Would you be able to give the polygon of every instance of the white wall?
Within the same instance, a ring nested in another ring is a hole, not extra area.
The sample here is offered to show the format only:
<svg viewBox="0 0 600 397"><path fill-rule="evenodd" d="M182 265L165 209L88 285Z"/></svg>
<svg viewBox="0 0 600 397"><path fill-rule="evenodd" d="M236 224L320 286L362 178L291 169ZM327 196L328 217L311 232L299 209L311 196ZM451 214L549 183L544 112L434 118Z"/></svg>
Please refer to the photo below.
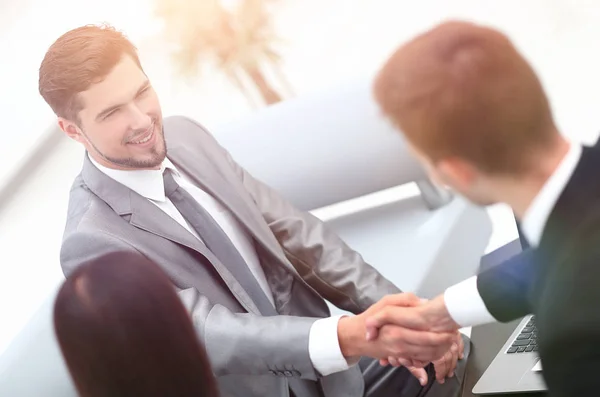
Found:
<svg viewBox="0 0 600 397"><path fill-rule="evenodd" d="M423 0L417 3L389 0L282 0L276 23L286 42L282 50L285 59L284 71L296 92L300 94L336 84L361 75L371 75L396 46L411 36L446 18L457 17L472 19L499 27L511 36L536 67L546 85L564 134L576 140L591 143L597 138L600 122L596 116L600 89L600 58L596 40L600 35L600 3L590 0L504 0ZM11 55L0 64L0 115L3 121L3 143L0 147L0 185L31 145L52 122L52 115L37 94L37 69L47 46L63 31L80 24L107 20L125 30L140 47L143 62L161 97L166 114L182 113L194 116L209 126L252 111L241 95L230 87L223 77L210 71L195 86L175 81L159 35L158 25L151 20L147 0L84 2L76 0L58 0L51 2L30 0L28 13L21 12L21 19L0 33L0 52ZM0 211L0 316L0 353L20 329L53 285L61 279L58 256L66 210L68 189L81 164L81 149L65 139L58 150L15 194L11 203ZM512 214L503 205L490 208L495 229L488 251L516 237Z"/></svg>
<svg viewBox="0 0 600 397"><path fill-rule="evenodd" d="M68 195L71 183L78 172L82 162L81 149L77 144L65 138L52 156L40 166L14 195L0 213L0 251L3 259L0 263L0 313L2 326L0 328L0 352L4 350L8 343L35 311L52 288L63 278L58 259L67 206Z"/></svg>

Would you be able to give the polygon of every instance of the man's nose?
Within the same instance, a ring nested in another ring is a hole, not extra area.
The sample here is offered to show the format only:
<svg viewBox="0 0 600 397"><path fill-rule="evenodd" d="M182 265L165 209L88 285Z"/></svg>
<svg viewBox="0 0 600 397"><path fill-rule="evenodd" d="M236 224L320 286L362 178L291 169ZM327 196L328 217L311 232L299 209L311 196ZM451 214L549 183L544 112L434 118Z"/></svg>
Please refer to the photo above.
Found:
<svg viewBox="0 0 600 397"><path fill-rule="evenodd" d="M135 131L145 131L150 127L152 122L152 118L141 110L134 106L132 110L131 115L130 128Z"/></svg>

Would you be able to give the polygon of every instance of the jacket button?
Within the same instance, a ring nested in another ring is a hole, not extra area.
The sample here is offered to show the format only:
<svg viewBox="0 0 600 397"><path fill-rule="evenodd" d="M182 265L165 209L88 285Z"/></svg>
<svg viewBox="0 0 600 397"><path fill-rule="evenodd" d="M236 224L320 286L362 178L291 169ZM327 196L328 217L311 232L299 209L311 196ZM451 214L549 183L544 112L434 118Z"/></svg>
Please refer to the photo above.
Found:
<svg viewBox="0 0 600 397"><path fill-rule="evenodd" d="M285 372L284 370L284 375L288 377L292 377L293 375L291 371L287 370Z"/></svg>
<svg viewBox="0 0 600 397"><path fill-rule="evenodd" d="M277 376L278 375L276 371L272 370L269 370L269 374L270 373L273 375Z"/></svg>

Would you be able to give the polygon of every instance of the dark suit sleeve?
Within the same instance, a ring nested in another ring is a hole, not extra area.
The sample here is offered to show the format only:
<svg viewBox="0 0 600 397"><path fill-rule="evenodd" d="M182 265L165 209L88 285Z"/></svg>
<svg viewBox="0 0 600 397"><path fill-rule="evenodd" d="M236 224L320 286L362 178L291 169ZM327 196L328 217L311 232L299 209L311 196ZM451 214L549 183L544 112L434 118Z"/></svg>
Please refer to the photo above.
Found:
<svg viewBox="0 0 600 397"><path fill-rule="evenodd" d="M543 343L542 347L544 376L549 388L551 397L592 396L600 396L600 247L595 247L591 250L579 250L582 254L575 253L569 256L569 260L561 264L555 271L552 283L547 286L541 298L544 302L542 311L538 316L538 326Z"/></svg>
<svg viewBox="0 0 600 397"><path fill-rule="evenodd" d="M477 278L477 287L486 307L492 316L497 320L503 322L507 322L524 316L532 312L529 296L533 282L535 265L538 258L535 250L530 248L513 257L506 261L479 274Z"/></svg>
<svg viewBox="0 0 600 397"><path fill-rule="evenodd" d="M580 317L584 311L574 310L573 315L579 317L579 324L573 324L571 328L553 337L549 348L542 361L544 377L550 391L549 397L596 396L600 394L600 377L598 373L600 369L600 326L597 313L595 319L590 321L594 324L586 327L583 323L584 317ZM570 322L571 318L566 318L562 321ZM600 300L600 295L595 298Z"/></svg>

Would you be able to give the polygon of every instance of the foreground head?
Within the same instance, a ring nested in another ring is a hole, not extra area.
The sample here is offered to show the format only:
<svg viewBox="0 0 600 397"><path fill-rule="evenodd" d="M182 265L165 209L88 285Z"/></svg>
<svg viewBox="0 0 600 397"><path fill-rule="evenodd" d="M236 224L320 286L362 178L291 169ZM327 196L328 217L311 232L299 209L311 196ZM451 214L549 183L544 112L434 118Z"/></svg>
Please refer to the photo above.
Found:
<svg viewBox="0 0 600 397"><path fill-rule="evenodd" d="M41 64L39 72L39 92L57 116L60 128L71 138L81 143L95 160L106 167L121 169L150 169L159 167L167 154L162 127L162 115L158 98L141 66L135 46L122 34L110 27L92 25L74 29L59 37L49 48Z"/></svg>
<svg viewBox="0 0 600 397"><path fill-rule="evenodd" d="M218 397L216 383L206 353L200 342L187 312L167 277L160 268L139 254L117 252L100 257L81 266L65 281L58 294L54 309L54 325L61 350L78 391L82 397L109 396L199 396Z"/></svg>
<svg viewBox="0 0 600 397"><path fill-rule="evenodd" d="M537 161L558 139L549 104L541 84L532 68L504 35L492 29L461 22L447 22L420 35L404 45L394 53L379 72L374 85L374 95L383 112L405 136L410 146L435 180L454 189L478 204L487 205L499 201L494 185L500 180L516 180L531 171Z"/></svg>

